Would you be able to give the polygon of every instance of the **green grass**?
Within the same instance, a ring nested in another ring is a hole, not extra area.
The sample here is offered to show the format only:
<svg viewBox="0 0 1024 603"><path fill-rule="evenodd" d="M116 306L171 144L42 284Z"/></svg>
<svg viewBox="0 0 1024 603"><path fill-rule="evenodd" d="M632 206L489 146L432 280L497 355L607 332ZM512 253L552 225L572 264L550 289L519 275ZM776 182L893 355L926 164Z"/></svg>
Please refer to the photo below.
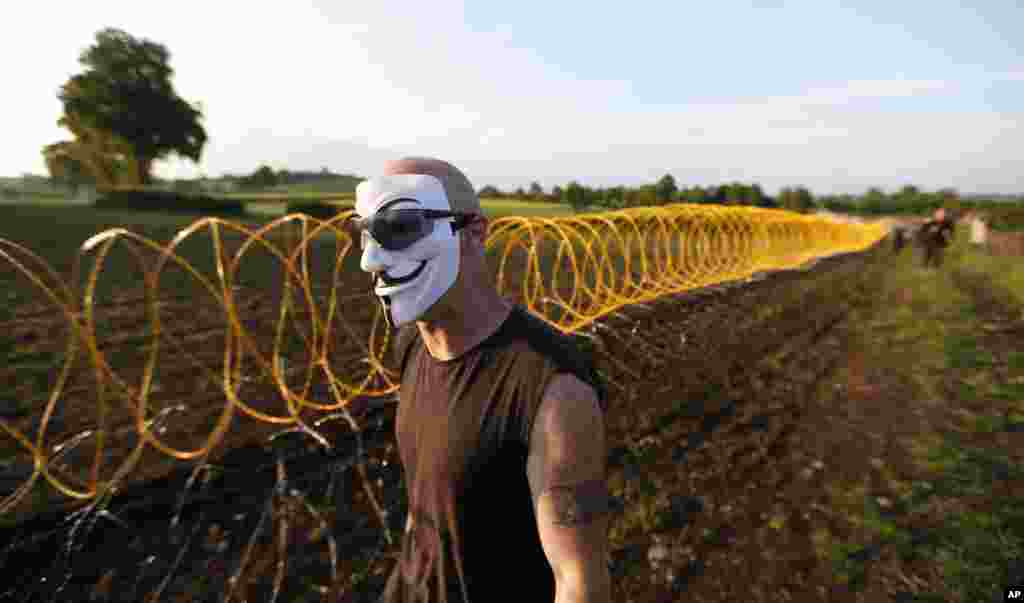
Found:
<svg viewBox="0 0 1024 603"><path fill-rule="evenodd" d="M561 217L573 215L573 211L568 205L559 203L534 202L508 199L483 198L481 204L486 214L493 218L497 218L509 216L533 216L549 218Z"/></svg>
<svg viewBox="0 0 1024 603"><path fill-rule="evenodd" d="M967 250L962 253L961 260L964 269L973 272L985 274L993 279L994 283L1014 297L1024 309L1024 258L1018 257L992 256L977 250Z"/></svg>
<svg viewBox="0 0 1024 603"><path fill-rule="evenodd" d="M965 424L919 442L917 461L932 471L933 479L910 483L909 492L893 501L894 515L883 514L874 497L864 496L863 511L852 510L850 520L868 530L870 543L897 552L903 560L931 563L942 570L944 585L964 601L986 601L1008 582L1010 562L1024 557L1024 499L994 494L1004 482L1021 483L1024 471L1004 449L988 443L1011 423L1024 422L1024 413L1012 411L1014 403L1024 402L1024 383L999 381L1000 368L1024 369L1024 351L999 355L986 348L982 327L994 317L980 314L969 294L955 285L954 271L987 277L989 286L1024 301L1024 273L1019 258L992 258L967 247L961 236L941 270L922 270L917 255L907 254L894 262L887 285L898 296L904 291L903 303L883 305L878 322L884 323L890 340L910 342L906 349L885 352L884 359L891 362L890 370L913 373L919 390L939 395L941 376L955 374L960 383L948 403L959 408L980 401L1005 401L981 412L964 412ZM830 544L833 566L838 577L856 590L864 587L869 578L867 568L873 560L862 555L864 544L838 540ZM903 518L937 508L953 508L924 539L915 541ZM877 349L887 348L887 342L878 341Z"/></svg>
<svg viewBox="0 0 1024 603"><path fill-rule="evenodd" d="M252 216L257 219L264 218L270 219L283 215L283 207L289 203L314 200L318 200L350 206L354 200L353 193L333 193L318 191L289 191L284 192L231 193L212 196L229 200L241 200L247 202L247 208ZM493 218L518 216L560 217L574 215L572 209L567 204L525 201L508 199L483 198L481 202L485 213ZM34 208L45 208L50 211L91 207L68 199L64 194L40 194L22 197L5 205L12 207L23 207L30 212ZM191 223L199 216L173 216L175 222ZM132 219L143 212L122 212ZM70 217L79 223L85 213ZM110 221L110 216L101 215L99 221Z"/></svg>
<svg viewBox="0 0 1024 603"><path fill-rule="evenodd" d="M355 198L354 193L347 193L293 190L285 191L272 191L227 193L216 195L227 199L267 203L284 204L296 201L321 200L326 201L343 201L352 202Z"/></svg>
<svg viewBox="0 0 1024 603"><path fill-rule="evenodd" d="M24 191L4 190L0 186L0 198L9 197L23 202L46 201L59 200L67 197L67 193L58 191Z"/></svg>

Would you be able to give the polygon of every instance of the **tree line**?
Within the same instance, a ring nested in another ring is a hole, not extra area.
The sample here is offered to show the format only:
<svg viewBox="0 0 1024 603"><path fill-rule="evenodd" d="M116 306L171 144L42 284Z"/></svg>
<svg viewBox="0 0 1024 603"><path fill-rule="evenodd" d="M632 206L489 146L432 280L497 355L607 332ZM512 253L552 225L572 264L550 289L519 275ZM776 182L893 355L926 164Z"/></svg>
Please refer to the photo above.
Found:
<svg viewBox="0 0 1024 603"><path fill-rule="evenodd" d="M655 182L636 186L589 187L574 180L565 185L555 185L548 192L536 181L526 189L521 187L511 191L504 191L493 185L483 186L478 193L481 198L503 198L536 202L563 203L570 205L576 212L590 208L617 209L683 203L751 206L783 209L804 213L821 210L864 215L899 214L924 214L940 207L959 209L987 205L989 199L974 197L963 198L954 188L944 188L928 192L910 184L892 192L886 192L880 187L871 187L862 195L842 194L815 195L805 186L784 187L776 195L768 195L758 183L733 182L719 185L680 187L670 173ZM1024 204L1024 197L998 199L1000 204Z"/></svg>
<svg viewBox="0 0 1024 603"><path fill-rule="evenodd" d="M319 171L308 171L283 169L275 170L267 165L262 165L250 174L240 176L226 175L218 179L226 183L232 183L240 190L250 191L263 190L300 185L307 185L312 188L335 189L331 192L354 192L356 186L361 179L357 176L350 174L335 173L325 166Z"/></svg>
<svg viewBox="0 0 1024 603"><path fill-rule="evenodd" d="M760 185L736 182L713 186L679 187L672 174L666 174L656 182L633 187L626 186L592 187L573 181L564 186L554 185L550 192L546 192L538 182L532 182L528 189L519 188L512 192L505 192L492 185L483 186L479 192L480 197L507 198L546 202L565 203L578 210L588 207L598 207L610 209L663 205L673 203L691 203L733 205L748 205L773 208L782 207L804 211L813 207L813 195L804 187L786 187L775 196L767 195Z"/></svg>

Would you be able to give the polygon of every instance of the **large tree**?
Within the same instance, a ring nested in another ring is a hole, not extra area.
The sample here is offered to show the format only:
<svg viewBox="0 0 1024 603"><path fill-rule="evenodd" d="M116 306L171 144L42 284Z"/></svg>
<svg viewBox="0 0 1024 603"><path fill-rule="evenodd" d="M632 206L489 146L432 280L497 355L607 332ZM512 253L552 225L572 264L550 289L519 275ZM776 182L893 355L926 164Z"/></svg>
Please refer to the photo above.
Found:
<svg viewBox="0 0 1024 603"><path fill-rule="evenodd" d="M674 177L670 174L666 174L659 179L655 185L655 190L657 201L661 204L667 204L674 201L678 192L678 188Z"/></svg>
<svg viewBox="0 0 1024 603"><path fill-rule="evenodd" d="M170 54L165 46L145 39L138 39L118 29L104 29L96 34L96 42L81 54L79 61L86 69L81 73L73 76L61 88L59 97L63 104L64 116L59 123L76 135L76 142L80 143L80 132L87 131L94 138L105 138L105 147L117 147L117 158L128 165L128 171L115 180L117 184L144 185L149 183L153 162L174 153L198 163L208 137L201 123L202 114L199 108L178 96L171 82L173 71L169 65ZM104 176L99 173L95 158L91 167L97 174L96 180L99 187L108 185ZM83 145L96 147L95 142ZM69 123L78 125L77 131Z"/></svg>

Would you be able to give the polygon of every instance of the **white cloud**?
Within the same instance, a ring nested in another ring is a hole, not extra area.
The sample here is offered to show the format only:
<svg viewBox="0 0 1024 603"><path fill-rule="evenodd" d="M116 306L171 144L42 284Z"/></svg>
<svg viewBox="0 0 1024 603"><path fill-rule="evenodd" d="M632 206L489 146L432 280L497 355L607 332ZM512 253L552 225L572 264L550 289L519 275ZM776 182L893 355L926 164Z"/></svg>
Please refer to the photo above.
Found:
<svg viewBox="0 0 1024 603"><path fill-rule="evenodd" d="M862 190L868 186L906 179L927 187L951 185L969 191L992 179L991 157L1014 157L1014 139L1024 134L1024 121L1019 114L1002 115L982 112L889 113L861 108L858 100L955 91L954 85L940 82L852 82L843 86L812 89L805 94L743 101L730 104L663 107L651 111L611 112L587 103L563 103L542 95L505 98L506 102L472 113L460 105L438 105L434 110L443 125L420 126L416 120L430 113L425 101L409 103L418 110L391 122L388 136L361 133L355 142L344 143L325 135L312 142L299 136L260 140L243 138L238 148L278 149L277 155L292 163L302 158L315 165L315 157L330 157L330 165L370 174L386 158L409 152L444 157L463 167L478 186L489 183L505 187L525 186L533 178L548 186L574 178L594 185L645 181L671 170L683 183L708 184L735 179L760 181L770 190L800 182L818 190ZM518 107L545 105L543 118ZM224 156L239 156L235 147L223 149ZM399 125L411 129L405 135Z"/></svg>

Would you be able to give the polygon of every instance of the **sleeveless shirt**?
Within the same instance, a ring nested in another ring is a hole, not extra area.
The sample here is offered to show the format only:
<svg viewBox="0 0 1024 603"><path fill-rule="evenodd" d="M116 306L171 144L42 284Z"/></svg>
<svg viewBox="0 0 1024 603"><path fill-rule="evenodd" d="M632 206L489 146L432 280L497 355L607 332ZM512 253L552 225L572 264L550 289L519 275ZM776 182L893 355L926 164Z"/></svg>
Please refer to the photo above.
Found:
<svg viewBox="0 0 1024 603"><path fill-rule="evenodd" d="M518 304L497 330L483 342L453 360L435 360L423 344L416 324L400 328L395 348L402 372L396 423L396 434L414 526L403 535L401 558L390 577L382 600L389 603L440 602L439 591L449 603L465 602L457 571L460 560L469 603L499 600L550 602L554 600L554 577L539 540L526 467L532 423L548 384L557 373L571 373L594 388L605 412L607 395L596 371L592 354L580 337L563 334Z"/></svg>

